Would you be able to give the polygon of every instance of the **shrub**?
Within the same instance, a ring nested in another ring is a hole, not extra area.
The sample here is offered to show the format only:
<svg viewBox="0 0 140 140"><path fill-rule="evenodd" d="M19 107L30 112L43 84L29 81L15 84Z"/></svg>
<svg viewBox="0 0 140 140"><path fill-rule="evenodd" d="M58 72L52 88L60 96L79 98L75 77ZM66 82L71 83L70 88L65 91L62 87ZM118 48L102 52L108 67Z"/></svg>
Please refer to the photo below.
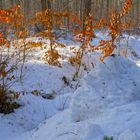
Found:
<svg viewBox="0 0 140 140"><path fill-rule="evenodd" d="M113 137L110 137L106 136L102 139L105 140L113 140Z"/></svg>
<svg viewBox="0 0 140 140"><path fill-rule="evenodd" d="M10 27L13 27L13 25L15 22L15 18L13 15L17 13L18 15L17 10L21 7L17 6L16 7L11 9L5 10L0 10L0 20L2 23L2 28L6 29L4 30L6 31L1 31L0 36L0 113L4 113L6 114L14 111L14 108L20 107L19 106L14 100L19 97L18 96L19 94L13 92L11 93L9 89L14 84L15 80L16 79L14 73L16 69L17 71L17 66L19 61L17 59L17 55L15 52L15 50L10 52L10 45L12 40L8 39L10 38Z"/></svg>
<svg viewBox="0 0 140 140"><path fill-rule="evenodd" d="M48 64L56 66L60 66L59 59L60 57L61 59L61 56L57 50L57 48L62 47L62 48L66 46L65 45L61 43L60 43L57 41L60 36L56 35L54 31L56 26L58 30L59 28L63 23L63 18L67 17L68 15L68 13L66 12L55 12L54 10L48 9L47 10L40 12L37 13L35 19L34 24L39 24L39 25L41 24L46 30L41 32L36 35L41 36L45 39L49 40L50 42L50 47L45 47L47 48L47 52L46 50L44 57L44 60L46 60Z"/></svg>

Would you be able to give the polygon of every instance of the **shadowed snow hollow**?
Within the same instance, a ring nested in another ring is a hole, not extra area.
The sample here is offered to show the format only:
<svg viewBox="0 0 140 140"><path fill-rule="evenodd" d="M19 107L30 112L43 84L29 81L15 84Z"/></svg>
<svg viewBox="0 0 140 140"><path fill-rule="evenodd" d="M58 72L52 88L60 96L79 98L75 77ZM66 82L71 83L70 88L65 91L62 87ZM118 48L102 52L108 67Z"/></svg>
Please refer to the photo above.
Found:
<svg viewBox="0 0 140 140"><path fill-rule="evenodd" d="M105 112L105 110L112 108L117 106L124 105L133 101L138 100L140 99L140 82L139 78L140 72L140 68L134 63L124 58L116 56L107 58L104 62L98 62L95 67L82 81L82 86L76 91L71 104L71 117L73 121L79 121L84 120L88 118L97 118L97 117Z"/></svg>

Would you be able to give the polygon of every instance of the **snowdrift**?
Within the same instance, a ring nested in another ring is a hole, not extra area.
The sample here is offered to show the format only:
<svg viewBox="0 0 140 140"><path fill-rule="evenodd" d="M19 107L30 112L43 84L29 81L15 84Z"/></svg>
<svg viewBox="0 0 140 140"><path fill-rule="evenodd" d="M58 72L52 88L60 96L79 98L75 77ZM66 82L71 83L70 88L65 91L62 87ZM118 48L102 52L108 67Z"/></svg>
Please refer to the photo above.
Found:
<svg viewBox="0 0 140 140"><path fill-rule="evenodd" d="M95 67L88 75L83 78L81 87L77 89L72 98L70 109L66 109L66 110L62 112L57 114L43 123L36 129L23 135L24 136L16 138L13 140L63 140L103 140L103 136L113 136L114 140L140 140L140 134L139 132L140 128L140 93L140 82L139 78L140 72L140 68L132 62L126 59L121 57L116 56L107 58L104 63L98 62Z"/></svg>
<svg viewBox="0 0 140 140"><path fill-rule="evenodd" d="M108 109L118 106L124 105L140 99L140 69L136 64L132 62L127 59L117 56L112 56L107 58L104 62L98 62L95 67L88 75L83 78L82 82L82 86L76 91L72 100L71 107L71 117L73 121L79 121L91 118L96 118L103 113Z"/></svg>

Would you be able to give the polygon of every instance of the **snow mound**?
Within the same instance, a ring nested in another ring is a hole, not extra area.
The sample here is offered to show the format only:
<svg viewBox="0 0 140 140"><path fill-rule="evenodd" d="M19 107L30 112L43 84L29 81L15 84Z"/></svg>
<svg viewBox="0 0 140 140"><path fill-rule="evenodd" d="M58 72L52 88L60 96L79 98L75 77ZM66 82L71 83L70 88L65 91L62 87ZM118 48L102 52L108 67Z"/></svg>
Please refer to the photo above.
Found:
<svg viewBox="0 0 140 140"><path fill-rule="evenodd" d="M134 63L127 59L123 58L119 56L112 56L107 58L104 62L98 62L95 67L88 75L84 77L82 81L82 85L75 93L72 99L71 105L70 110L71 108L71 117L73 121L78 121L85 120L89 118L95 118L95 119L102 114L108 109L118 106L124 105L140 99L140 82L139 78L140 72L140 68Z"/></svg>
<svg viewBox="0 0 140 140"><path fill-rule="evenodd" d="M136 134L131 130L127 129L129 130L127 130L120 135L118 139L119 140L138 140L138 138Z"/></svg>
<svg viewBox="0 0 140 140"><path fill-rule="evenodd" d="M47 119L45 122L40 124L37 128L32 131L25 133L21 136L15 137L11 140L102 140L104 136L109 136L109 137L113 136L114 140L139 140L140 138L140 132L139 134L140 126L140 109L139 111L140 105L140 101L135 101L129 104L117 107L115 107L111 109L104 114L104 116L99 116L96 120L93 118L78 122L72 122L70 119L70 110L68 109L62 112L57 114L51 118Z"/></svg>

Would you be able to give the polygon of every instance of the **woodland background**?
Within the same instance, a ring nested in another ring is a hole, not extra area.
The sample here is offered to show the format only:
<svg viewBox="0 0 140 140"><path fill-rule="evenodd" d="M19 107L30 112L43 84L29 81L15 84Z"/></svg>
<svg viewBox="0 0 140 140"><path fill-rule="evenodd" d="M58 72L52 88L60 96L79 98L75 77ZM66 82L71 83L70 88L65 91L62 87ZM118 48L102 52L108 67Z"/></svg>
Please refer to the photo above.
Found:
<svg viewBox="0 0 140 140"><path fill-rule="evenodd" d="M10 8L18 4L20 4L22 5L22 9L24 13L27 18L32 18L35 13L46 9L53 9L57 11L71 11L75 13L79 16L80 19L83 19L84 14L89 13L89 12L93 15L95 19L107 18L112 9L120 10L125 1L126 0L0 0L0 9L5 9ZM124 19L127 20L132 20L134 26L132 27L138 27L140 24L140 0L134 0L133 7L129 13L129 15ZM69 22L68 20L67 23Z"/></svg>

